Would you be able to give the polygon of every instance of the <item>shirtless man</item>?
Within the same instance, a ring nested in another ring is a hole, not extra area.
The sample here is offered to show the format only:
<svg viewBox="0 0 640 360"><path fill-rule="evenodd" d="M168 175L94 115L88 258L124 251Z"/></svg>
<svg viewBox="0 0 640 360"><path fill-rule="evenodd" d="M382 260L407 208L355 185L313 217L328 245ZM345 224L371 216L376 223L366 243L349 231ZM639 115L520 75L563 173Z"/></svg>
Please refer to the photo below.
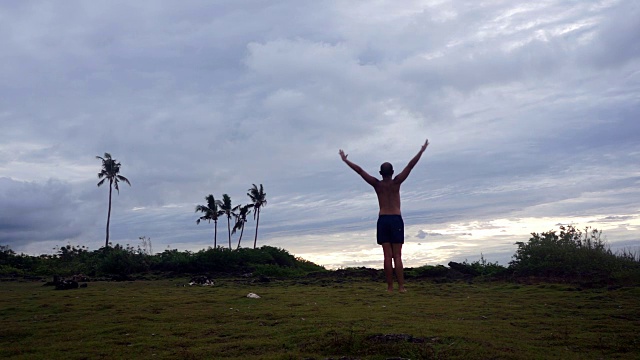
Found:
<svg viewBox="0 0 640 360"><path fill-rule="evenodd" d="M359 166L349 160L343 150L339 150L339 154L344 162L357 173L369 184L374 188L377 195L379 206L379 217L377 223L377 243L382 246L384 257L384 270L389 293L393 291L393 271L392 260L395 267L395 273L399 286L399 292L406 292L404 285L403 265L401 255L402 246L404 242L404 225L401 214L400 187L429 145L428 138L419 151L396 177L392 178L394 171L391 163L385 162L380 166L381 181L370 175Z"/></svg>

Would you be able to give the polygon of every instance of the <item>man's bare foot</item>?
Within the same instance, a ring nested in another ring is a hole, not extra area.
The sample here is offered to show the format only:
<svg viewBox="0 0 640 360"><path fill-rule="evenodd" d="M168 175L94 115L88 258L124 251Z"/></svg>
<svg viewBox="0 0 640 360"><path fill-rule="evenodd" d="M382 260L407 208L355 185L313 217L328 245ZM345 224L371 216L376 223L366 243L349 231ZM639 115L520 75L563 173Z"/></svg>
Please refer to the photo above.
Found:
<svg viewBox="0 0 640 360"><path fill-rule="evenodd" d="M389 293L393 293L393 288L388 288L387 291Z"/></svg>
<svg viewBox="0 0 640 360"><path fill-rule="evenodd" d="M401 293L405 293L407 292L406 288L402 287L400 289L399 287L399 292Z"/></svg>

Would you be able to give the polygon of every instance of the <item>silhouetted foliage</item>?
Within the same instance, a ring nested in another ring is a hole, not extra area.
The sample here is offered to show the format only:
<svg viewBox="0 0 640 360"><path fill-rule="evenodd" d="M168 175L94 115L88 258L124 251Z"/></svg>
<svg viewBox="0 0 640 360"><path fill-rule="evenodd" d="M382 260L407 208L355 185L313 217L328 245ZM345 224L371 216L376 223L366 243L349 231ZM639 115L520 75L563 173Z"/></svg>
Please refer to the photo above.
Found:
<svg viewBox="0 0 640 360"><path fill-rule="evenodd" d="M245 225L247 221L247 216L250 210L254 205L252 204L248 204L246 205L238 205L234 207L236 222L233 228L232 233L233 235L239 228L240 232L237 248L238 249L240 248L241 242L243 236L244 230Z"/></svg>
<svg viewBox="0 0 640 360"><path fill-rule="evenodd" d="M294 256L284 249L268 246L256 249L244 248L233 250L221 247L204 249L196 252L168 249L152 256L143 242L143 248L117 245L90 251L83 246L68 245L55 248L56 254L35 256L17 254L8 247L0 245L0 276L46 276L55 275L66 276L82 274L92 277L113 277L124 278L130 275L152 273L180 275L185 274L209 274L238 275L251 273L255 276L280 277L299 276L324 270L321 266ZM640 283L640 256L629 251L614 254L602 240L600 231L587 228L584 233L572 226L560 227L560 232L553 231L534 233L528 242L517 242L518 248L508 268L486 260L482 254L479 260L473 262L449 263L449 267L428 265L406 269L405 274L408 278L433 278L448 281L475 278L545 277L551 279L562 279L584 283L606 283L615 282ZM358 270L370 277L370 270L377 274L376 270L363 268Z"/></svg>
<svg viewBox="0 0 640 360"><path fill-rule="evenodd" d="M518 248L510 263L510 267L516 276L567 277L594 281L608 281L640 269L640 262L631 253L614 254L601 238L602 232L595 229L586 228L584 233L573 226L560 226L560 234L553 231L534 233L527 243L517 242Z"/></svg>
<svg viewBox="0 0 640 360"><path fill-rule="evenodd" d="M440 277L448 275L449 269L442 265L433 266L431 265L424 265L416 268L408 269L405 272L405 276L412 277Z"/></svg>
<svg viewBox="0 0 640 360"><path fill-rule="evenodd" d="M198 225L201 221L205 220L209 222L214 221L214 248L218 247L217 246L217 224L219 217L225 212L219 208L222 203L220 200L216 200L212 194L210 194L204 198L207 201L207 205L197 205L195 209L196 212L202 212L203 214L196 222Z"/></svg>
<svg viewBox="0 0 640 360"><path fill-rule="evenodd" d="M303 275L308 272L325 270L324 268L306 260L296 258L284 249L267 246L256 249L241 248L237 250L222 248L209 248L194 252L169 249L161 253L153 255L148 254L144 248L118 245L89 252L85 247L67 245L56 249L56 255L27 256L23 254L17 255L7 246L0 246L0 275L11 275L15 276L28 275L48 276L53 275L67 276L81 274L93 277L124 277L135 274L142 274L150 272L181 274L206 273L233 274L255 273L256 275L281 276Z"/></svg>
<svg viewBox="0 0 640 360"><path fill-rule="evenodd" d="M193 253L188 251L180 252L176 249L168 249L163 252L157 255L159 261L155 262L154 270L164 271L168 271L180 273L190 273L194 271L193 267L194 259Z"/></svg>
<svg viewBox="0 0 640 360"><path fill-rule="evenodd" d="M251 204L233 206L230 196L224 193L221 200L215 200L211 194L206 197L207 205L196 205L195 212L201 212L204 214L195 222L199 224L201 220L214 221L214 244L213 249L217 248L217 223L219 216L226 215L228 232L229 249L232 249L232 245L231 236L240 230L238 241L237 249L240 248L248 215L253 208L254 220L256 220L256 228L254 240L254 250L257 246L257 237L259 225L261 207L266 206L267 202L265 193L262 183L259 187L253 183L253 187L249 189L247 195L251 200ZM235 220L233 227L231 225L231 220L232 216Z"/></svg>
<svg viewBox="0 0 640 360"><path fill-rule="evenodd" d="M506 276L511 274L510 270L496 262L490 262L485 259L483 254L481 252L481 256L479 260L469 263L466 260L461 264L468 267L478 276L491 277L501 277Z"/></svg>
<svg viewBox="0 0 640 360"><path fill-rule="evenodd" d="M151 257L138 248L137 250L131 246L123 247L118 244L111 248L104 248L102 252L102 258L99 258L97 273L123 276L138 273L147 272L151 267Z"/></svg>

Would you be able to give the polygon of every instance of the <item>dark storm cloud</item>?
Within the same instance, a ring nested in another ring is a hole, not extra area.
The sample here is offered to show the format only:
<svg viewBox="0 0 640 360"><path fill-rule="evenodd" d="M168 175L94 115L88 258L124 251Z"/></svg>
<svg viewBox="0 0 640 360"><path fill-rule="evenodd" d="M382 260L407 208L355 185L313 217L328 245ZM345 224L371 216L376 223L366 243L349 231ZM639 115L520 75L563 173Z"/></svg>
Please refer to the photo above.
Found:
<svg viewBox="0 0 640 360"><path fill-rule="evenodd" d="M94 212L87 213L87 209L82 205L69 184L54 180L50 180L44 183L14 181L8 178L0 178L0 237L4 243L14 246L18 246L25 243L36 243L42 241L56 240L63 241L76 238L82 234L87 226L95 225L93 218Z"/></svg>

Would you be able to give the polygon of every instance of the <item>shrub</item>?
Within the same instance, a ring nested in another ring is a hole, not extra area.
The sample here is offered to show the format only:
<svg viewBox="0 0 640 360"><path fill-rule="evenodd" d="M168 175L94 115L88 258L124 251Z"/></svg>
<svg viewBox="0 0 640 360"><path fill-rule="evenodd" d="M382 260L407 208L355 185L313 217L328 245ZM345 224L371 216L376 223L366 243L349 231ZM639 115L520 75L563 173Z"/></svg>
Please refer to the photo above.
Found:
<svg viewBox="0 0 640 360"><path fill-rule="evenodd" d="M217 249L209 248L205 250L202 250L194 254L192 258L192 263L191 270L197 272L233 272L238 270L238 258L237 253L227 248L219 247Z"/></svg>
<svg viewBox="0 0 640 360"><path fill-rule="evenodd" d="M0 265L5 265L9 263L15 256L15 252L13 250L12 251L8 245L0 245Z"/></svg>
<svg viewBox="0 0 640 360"><path fill-rule="evenodd" d="M300 257L296 257L295 259L297 264L297 267L307 273L311 272L322 271L326 271L326 269L322 266L316 264L310 261L304 259Z"/></svg>
<svg viewBox="0 0 640 360"><path fill-rule="evenodd" d="M256 249L246 249L232 250L220 247L216 249L210 248L201 250L196 253L168 249L159 254L151 255L144 249L118 245L107 247L91 252L83 246L66 245L58 248L55 255L28 256L23 254L17 255L7 246L0 246L0 275L13 276L17 275L64 276L79 274L90 276L110 275L125 276L144 273L149 271L170 272L181 274L206 273L221 273L228 274L244 272L255 272L259 275L284 276L296 276L310 272L324 270L324 268L304 259L296 258L284 249L267 246Z"/></svg>
<svg viewBox="0 0 640 360"><path fill-rule="evenodd" d="M118 275L122 276L149 271L149 263L146 259L148 256L132 247L128 246L124 248L119 244L115 246L103 248L98 251L103 253L98 266L99 272L103 274Z"/></svg>
<svg viewBox="0 0 640 360"><path fill-rule="evenodd" d="M22 270L9 265L0 264L0 275L5 276L15 276L24 275L24 271Z"/></svg>
<svg viewBox="0 0 640 360"><path fill-rule="evenodd" d="M517 275L555 277L574 277L596 281L609 280L621 272L637 271L639 262L627 256L619 256L613 253L601 238L601 231L594 229L586 228L584 233L570 225L566 227L561 225L559 234L554 231L550 231L539 234L534 233L527 243L517 241L518 249L513 256L514 260L510 262L510 267Z"/></svg>
<svg viewBox="0 0 640 360"><path fill-rule="evenodd" d="M479 260L469 263L468 263L466 259L463 263L463 265L469 266L475 273L481 276L490 277L498 277L508 275L510 272L510 270L496 262L488 262L481 252L481 256Z"/></svg>
<svg viewBox="0 0 640 360"><path fill-rule="evenodd" d="M295 266L296 262L295 257L288 252L287 250L279 248L268 246L263 246L259 249L264 252L265 252L271 256L273 260L273 264L280 266L287 267L291 267Z"/></svg>
<svg viewBox="0 0 640 360"><path fill-rule="evenodd" d="M191 264L192 259L192 255L189 251L180 252L176 249L167 249L162 253L155 255L158 259L157 263L154 263L154 270L165 271L171 271L180 273L189 272L193 271Z"/></svg>
<svg viewBox="0 0 640 360"><path fill-rule="evenodd" d="M262 276L284 278L288 278L293 277L302 276L306 273L303 270L291 267L282 267L277 265L269 264L261 264L254 267L253 275Z"/></svg>
<svg viewBox="0 0 640 360"><path fill-rule="evenodd" d="M239 265L244 269L248 269L255 265L260 264L273 264L276 262L272 255L267 251L261 248L256 249L250 248L242 248L237 250Z"/></svg>
<svg viewBox="0 0 640 360"><path fill-rule="evenodd" d="M449 269L442 265L433 266L429 265L424 265L411 270L412 275L418 277L441 277L445 276L449 273Z"/></svg>

